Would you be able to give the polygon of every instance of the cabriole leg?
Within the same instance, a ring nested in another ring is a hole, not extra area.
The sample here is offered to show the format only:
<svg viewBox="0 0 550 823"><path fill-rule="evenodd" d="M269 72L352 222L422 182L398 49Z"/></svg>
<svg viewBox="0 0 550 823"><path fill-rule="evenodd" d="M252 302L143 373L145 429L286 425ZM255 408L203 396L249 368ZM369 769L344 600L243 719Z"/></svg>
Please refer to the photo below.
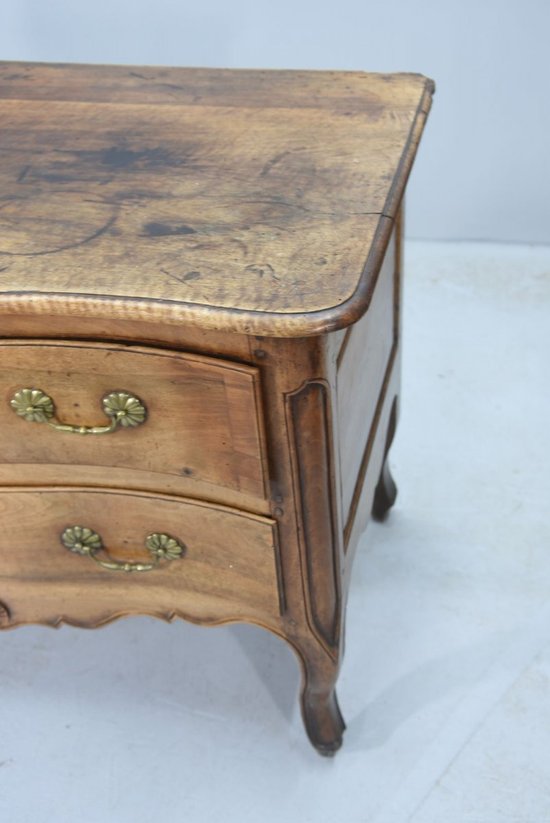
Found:
<svg viewBox="0 0 550 823"><path fill-rule="evenodd" d="M299 655L302 668L301 703L302 716L309 739L318 752L324 756L333 756L341 746L345 724L338 705L335 687L339 669L338 663L328 656L325 650L313 641L308 643L293 644Z"/></svg>
<svg viewBox="0 0 550 823"><path fill-rule="evenodd" d="M375 491L372 510L372 515L375 520L380 521L385 520L390 509L395 502L397 495L397 488L389 468L388 461L388 454L395 434L397 418L397 397L393 404L389 422L386 443L384 460L379 479Z"/></svg>

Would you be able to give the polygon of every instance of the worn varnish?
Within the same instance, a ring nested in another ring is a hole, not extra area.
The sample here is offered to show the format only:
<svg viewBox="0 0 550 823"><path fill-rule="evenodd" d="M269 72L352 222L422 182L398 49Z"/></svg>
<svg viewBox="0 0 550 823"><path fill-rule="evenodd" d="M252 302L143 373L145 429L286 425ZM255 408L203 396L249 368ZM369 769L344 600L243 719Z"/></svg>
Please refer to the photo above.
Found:
<svg viewBox="0 0 550 823"><path fill-rule="evenodd" d="M296 336L345 325L366 310L380 253L396 213L429 103L431 84L419 75L375 76L357 73L234 72L174 70L92 69L44 66L23 67L7 63L0 68L0 189L0 307L15 304L43 312L49 306L85 316L147 316L217 328Z"/></svg>
<svg viewBox="0 0 550 823"><path fill-rule="evenodd" d="M93 627L135 613L212 624L241 620L256 623L283 638L296 654L302 670L301 707L307 734L320 753L331 756L341 744L344 724L334 691L343 652L345 605L358 538L372 515L384 519L397 494L386 460L398 419L403 193L430 104L434 84L419 75L378 75L348 72L241 71L0 63L0 556L0 628L32 623ZM9 401L21 388L40 388L53 398L60 421L78 427L103 426L102 396L110 392L134 392L148 409L141 426L98 435L61 431L16 416ZM65 528L85 525L102 536L102 556L123 563L148 563L144 542L149 533L166 533L186 544L184 556L140 573L106 568L65 548L59 539Z"/></svg>
<svg viewBox="0 0 550 823"><path fill-rule="evenodd" d="M262 499L266 496L265 451L258 369L237 363L160 349L86 343L19 341L0 341L0 376L4 394L0 414L0 464L33 464L38 479L41 465L98 466L108 469L126 469L128 474L152 473L194 479L202 485L219 485ZM130 392L141 400L147 411L147 423L107 437L64 437L47 425L26 421L14 414L9 402L16 392L25 387L41 389L53 399L60 422L77 426L100 426L106 423L100 400L114 387Z"/></svg>
<svg viewBox="0 0 550 823"><path fill-rule="evenodd" d="M0 575L2 594L10 605L11 620L14 624L38 621L54 624L71 622L102 624L122 612L148 613L157 616L179 615L196 622L222 622L239 619L259 620L267 609L276 614L280 609L276 558L277 548L274 521L228 508L182 498L120 491L56 488L0 489L0 516L4 527L11 535L10 551L3 551ZM144 545L148 533L168 533L186 546L182 559L167 563L152 573L113 573L97 565L90 559L70 552L61 544L60 536L64 529L75 524L86 526L100 534L106 550L99 556L120 561L147 563L150 558ZM86 581L87 599L81 603L83 577Z"/></svg>

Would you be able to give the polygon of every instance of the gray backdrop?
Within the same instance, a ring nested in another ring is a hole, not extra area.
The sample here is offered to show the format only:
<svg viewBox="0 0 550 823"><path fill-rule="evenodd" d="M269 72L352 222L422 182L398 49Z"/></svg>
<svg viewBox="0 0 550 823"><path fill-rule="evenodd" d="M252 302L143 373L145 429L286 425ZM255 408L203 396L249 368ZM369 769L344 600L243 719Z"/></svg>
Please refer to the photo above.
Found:
<svg viewBox="0 0 550 823"><path fill-rule="evenodd" d="M438 88L430 121L411 182L407 215L407 235L422 238L550 242L550 165L548 154L550 129L549 72L550 0L394 0L325 2L321 0L201 0L92 0L0 0L0 59L281 68L326 68L380 71L418 71L434 77Z"/></svg>

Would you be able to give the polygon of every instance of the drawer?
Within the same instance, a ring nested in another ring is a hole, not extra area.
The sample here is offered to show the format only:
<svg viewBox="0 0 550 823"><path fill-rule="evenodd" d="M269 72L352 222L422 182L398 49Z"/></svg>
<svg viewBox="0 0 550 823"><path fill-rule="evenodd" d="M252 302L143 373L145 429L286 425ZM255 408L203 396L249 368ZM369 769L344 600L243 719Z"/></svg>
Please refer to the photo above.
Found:
<svg viewBox="0 0 550 823"><path fill-rule="evenodd" d="M141 488L151 488L150 476L159 475L196 480L202 486L220 486L258 498L264 498L266 489L265 456L258 372L256 368L228 361L169 350L83 342L7 342L0 343L0 464L60 465L59 482L67 483L67 465L129 470L134 481L141 471L144 482ZM53 400L56 420L73 427L105 427L112 419L105 415L101 399L113 392L126 392L138 398L146 409L144 422L135 426L119 426L109 434L85 434L55 429L46 423L29 422L15 413L10 401L24 388L41 390ZM126 486L124 473L119 472L109 480L109 472L101 472L101 484ZM87 476L79 480L73 476L69 482L88 484Z"/></svg>
<svg viewBox="0 0 550 823"><path fill-rule="evenodd" d="M131 612L171 618L174 614L193 620L213 623L231 619L260 620L279 615L278 563L276 525L271 519L208 503L169 496L117 490L97 490L68 488L0 488L0 600L10 613L12 622L98 624ZM94 534L78 532L74 526L85 528ZM134 564L140 564L146 568L136 572Z"/></svg>

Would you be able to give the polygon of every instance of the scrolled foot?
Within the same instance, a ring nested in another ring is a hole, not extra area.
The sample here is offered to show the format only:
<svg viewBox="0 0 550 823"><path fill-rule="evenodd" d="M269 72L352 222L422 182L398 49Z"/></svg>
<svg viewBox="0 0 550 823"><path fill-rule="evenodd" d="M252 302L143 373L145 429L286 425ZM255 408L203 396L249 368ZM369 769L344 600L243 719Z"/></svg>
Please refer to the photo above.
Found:
<svg viewBox="0 0 550 823"><path fill-rule="evenodd" d="M386 459L383 466L375 492L372 510L372 515L374 519L381 522L385 520L389 511L395 502L397 495L397 488L392 476Z"/></svg>
<svg viewBox="0 0 550 823"><path fill-rule="evenodd" d="M302 696L302 710L305 727L309 738L314 747L323 757L333 757L342 744L345 727L345 723L341 714L334 689L324 693L312 692L306 688Z"/></svg>

